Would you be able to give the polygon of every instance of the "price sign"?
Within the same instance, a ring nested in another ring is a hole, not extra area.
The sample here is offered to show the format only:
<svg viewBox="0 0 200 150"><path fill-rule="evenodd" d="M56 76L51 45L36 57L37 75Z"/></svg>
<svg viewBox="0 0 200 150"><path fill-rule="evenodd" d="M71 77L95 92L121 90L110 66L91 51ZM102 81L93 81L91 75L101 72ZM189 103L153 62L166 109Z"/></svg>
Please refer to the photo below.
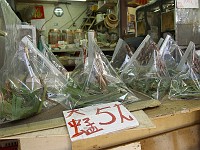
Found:
<svg viewBox="0 0 200 150"><path fill-rule="evenodd" d="M139 126L139 124L136 118L119 102L112 102L112 103L97 105L87 107L83 108L66 111L63 111L64 116L71 140L72 141L80 140L83 139L90 138L112 132L128 128L131 128Z"/></svg>
<svg viewBox="0 0 200 150"><path fill-rule="evenodd" d="M32 19L44 19L45 18L44 15L44 9L42 5L41 6L37 5L36 7L35 5L35 11L32 17Z"/></svg>
<svg viewBox="0 0 200 150"><path fill-rule="evenodd" d="M177 0L177 8L199 8L199 0Z"/></svg>

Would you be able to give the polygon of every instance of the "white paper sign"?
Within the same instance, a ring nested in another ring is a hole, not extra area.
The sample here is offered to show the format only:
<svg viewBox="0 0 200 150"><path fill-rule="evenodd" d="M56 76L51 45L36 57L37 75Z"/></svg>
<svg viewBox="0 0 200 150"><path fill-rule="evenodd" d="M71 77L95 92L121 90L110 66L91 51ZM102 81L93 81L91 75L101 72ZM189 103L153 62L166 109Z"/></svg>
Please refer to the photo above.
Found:
<svg viewBox="0 0 200 150"><path fill-rule="evenodd" d="M90 138L108 133L113 132L124 129L131 128L139 126L139 124L135 117L119 102L114 102L110 103L91 106L83 108L66 111L63 111L64 116L71 140L72 142L78 140L89 138Z"/></svg>
<svg viewBox="0 0 200 150"><path fill-rule="evenodd" d="M177 8L199 8L199 0L177 0Z"/></svg>

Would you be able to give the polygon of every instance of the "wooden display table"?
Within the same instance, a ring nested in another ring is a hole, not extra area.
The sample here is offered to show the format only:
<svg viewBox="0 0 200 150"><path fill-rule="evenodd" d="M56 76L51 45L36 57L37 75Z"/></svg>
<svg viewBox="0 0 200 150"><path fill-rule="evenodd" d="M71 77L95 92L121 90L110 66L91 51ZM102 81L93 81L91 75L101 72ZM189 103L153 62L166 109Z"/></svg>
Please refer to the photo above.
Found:
<svg viewBox="0 0 200 150"><path fill-rule="evenodd" d="M140 123L140 126L136 128L123 130L92 138L78 141L71 143L69 138L67 129L63 117L59 117L55 119L51 119L44 121L34 122L16 126L6 127L0 127L0 133L1 139L19 139L20 143L21 150L27 150L25 149L33 150L37 149L54 150L68 150L72 149L76 150L101 149L110 149L114 150L129 149L134 147L137 150L141 149L154 150L159 149L166 150L170 149L179 150L185 149L186 150L198 150L200 146L200 100L174 101L166 100L158 107L144 110L144 112L141 110L132 112L136 117Z"/></svg>

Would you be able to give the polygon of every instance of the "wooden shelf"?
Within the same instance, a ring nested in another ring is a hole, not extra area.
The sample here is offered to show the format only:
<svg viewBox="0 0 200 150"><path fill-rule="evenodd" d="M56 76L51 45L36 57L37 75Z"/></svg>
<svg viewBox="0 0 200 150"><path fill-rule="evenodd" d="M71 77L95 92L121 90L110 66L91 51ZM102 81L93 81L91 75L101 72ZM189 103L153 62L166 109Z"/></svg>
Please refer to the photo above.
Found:
<svg viewBox="0 0 200 150"><path fill-rule="evenodd" d="M81 51L81 49L77 48L76 48L67 48L67 49L53 50L51 50L51 52L56 53L71 52Z"/></svg>
<svg viewBox="0 0 200 150"><path fill-rule="evenodd" d="M135 8L141 5L133 2L129 2L127 5L127 7L131 7Z"/></svg>
<svg viewBox="0 0 200 150"><path fill-rule="evenodd" d="M96 11L99 12L106 12L108 10L106 9L112 8L117 5L115 4L117 3L108 3L110 2L104 4Z"/></svg>
<svg viewBox="0 0 200 150"><path fill-rule="evenodd" d="M24 0L16 0L17 3L37 3L50 4L58 4L56 3L65 4L70 4L70 2L61 2L63 1L59 2L58 0L28 0L30 1Z"/></svg>
<svg viewBox="0 0 200 150"><path fill-rule="evenodd" d="M145 110L146 115L140 111L132 111L132 114L139 120L140 126L136 128L121 130L117 132L109 133L108 134L82 140L78 140L71 143L67 129L66 124L64 120L62 111L66 110L63 106L57 105L49 110L35 116L22 120L8 124L2 124L2 128L0 128L0 135L1 139L18 139L20 142L20 146L22 150L27 149L31 150L40 149L80 149L84 150L89 149L95 149L94 145L99 148L106 149L111 146L114 147L123 144L123 147L119 148L124 150L124 144L131 143L156 136L162 135L163 140L159 140L162 144L168 142L168 146L173 146L173 144L169 141L172 137L172 140L177 138L176 134L169 137L165 135L171 132L178 131L178 134L183 134L180 129L198 124L198 129L200 120L199 114L200 114L200 100L180 100L174 101L170 100L166 100L158 107ZM198 130L196 131L192 133L196 133L194 137L198 137ZM146 105L146 100L145 102L142 106ZM189 132L184 131L185 134ZM185 141L185 138L181 140ZM155 147L159 149L161 147ZM129 112L131 110L128 108ZM194 149L198 149L198 147Z"/></svg>
<svg viewBox="0 0 200 150"><path fill-rule="evenodd" d="M109 48L101 47L101 49L103 52L110 51L114 51L114 48Z"/></svg>

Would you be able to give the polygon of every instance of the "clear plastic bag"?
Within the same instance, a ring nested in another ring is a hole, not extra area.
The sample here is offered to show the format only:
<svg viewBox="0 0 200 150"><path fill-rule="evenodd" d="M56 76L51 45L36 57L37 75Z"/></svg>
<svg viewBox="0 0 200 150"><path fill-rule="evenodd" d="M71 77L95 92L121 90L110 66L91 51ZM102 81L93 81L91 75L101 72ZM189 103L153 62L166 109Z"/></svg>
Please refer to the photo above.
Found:
<svg viewBox="0 0 200 150"><path fill-rule="evenodd" d="M169 95L170 100L171 99L200 99L200 60L195 50L195 44L192 42L190 42L188 47L183 56L179 64L176 68L176 71L177 73L172 80L171 83Z"/></svg>
<svg viewBox="0 0 200 150"><path fill-rule="evenodd" d="M181 49L174 40L171 36L167 35L160 49L160 54L162 57L162 58L165 62L167 69L171 78L172 77L176 74L176 68L180 62L181 59L183 55L183 53Z"/></svg>
<svg viewBox="0 0 200 150"><path fill-rule="evenodd" d="M129 46L123 39L119 39L116 46L112 57L111 62L110 62L113 67L116 71L120 73L128 62L133 54L133 50L131 50L131 48Z"/></svg>
<svg viewBox="0 0 200 150"><path fill-rule="evenodd" d="M0 81L3 82L5 81L6 72L5 71L6 68L9 68L10 64L10 63L9 57L14 55L18 47L20 37L18 31L19 30L16 30L21 23L21 22L15 14L11 7L9 5L6 1L7 0L0 0L0 31L1 29L4 33L5 31L5 36L1 38L0 50L2 55L0 55L1 62L0 67ZM2 74L4 71L4 77Z"/></svg>
<svg viewBox="0 0 200 150"><path fill-rule="evenodd" d="M162 43L163 45L164 39L163 38L160 38L157 45L159 49L160 47L161 49Z"/></svg>
<svg viewBox="0 0 200 150"><path fill-rule="evenodd" d="M43 36L42 35L40 40L41 40L43 50L42 51L44 55L45 56L46 56L49 61L61 72L64 74L62 75L67 75L68 73L68 72L65 68L61 63L51 51L52 50L49 50L48 46L46 44Z"/></svg>
<svg viewBox="0 0 200 150"><path fill-rule="evenodd" d="M129 88L135 91L138 91L147 95L155 99L162 99L167 93L169 89L170 84L170 80L166 66L160 55L159 50L155 42L152 41L149 35L147 35L140 45L131 58L131 59L124 69L121 75L122 79Z"/></svg>
<svg viewBox="0 0 200 150"><path fill-rule="evenodd" d="M68 80L46 57L41 53L29 39L28 37L24 37L20 43L19 42L19 47L14 56L10 56L10 66L5 71L7 75L4 82L2 83L1 90L0 110L0 114L1 122L16 120L28 117L35 114L40 113L44 105L47 109L48 108L58 103L64 104L67 108L69 105L67 98L68 94L62 94L62 91L66 88ZM55 97L54 99L50 99L53 94Z"/></svg>
<svg viewBox="0 0 200 150"><path fill-rule="evenodd" d="M88 40L89 38L88 47L88 57L85 62L85 64L82 64L76 67L71 76L77 84L78 84L81 91L79 91L80 98L77 102L77 107L80 106L90 105L100 103L104 103L114 101L119 101L124 103L127 102L132 102L140 100L129 90L128 89L118 76L117 74L106 57L98 46L94 40L94 32L90 31L89 33L88 31ZM81 93L85 93L85 95L84 95Z"/></svg>

